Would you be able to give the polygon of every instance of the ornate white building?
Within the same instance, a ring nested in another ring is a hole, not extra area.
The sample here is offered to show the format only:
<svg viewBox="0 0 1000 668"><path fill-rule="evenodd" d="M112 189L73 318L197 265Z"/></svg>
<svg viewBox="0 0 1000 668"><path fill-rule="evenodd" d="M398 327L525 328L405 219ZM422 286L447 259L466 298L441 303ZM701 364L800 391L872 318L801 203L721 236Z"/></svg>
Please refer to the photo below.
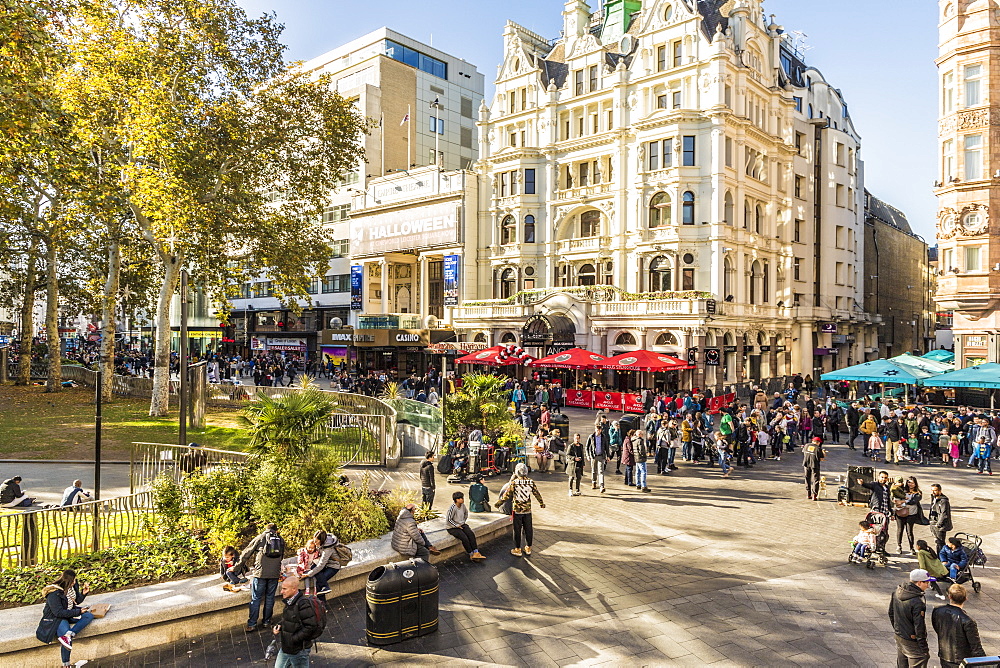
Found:
<svg viewBox="0 0 1000 668"><path fill-rule="evenodd" d="M466 301L454 314L454 324L472 338L493 344L514 340L541 353L575 344L608 355L642 347L696 360L698 369L690 381L701 386L830 369L865 360L876 349L868 316L862 311L863 177L858 138L841 94L799 56L794 39L762 14L761 1L608 0L594 12L583 0L565 2L563 36L552 42L509 21L504 32L505 57L498 69L494 100L480 109L480 174L493 186L480 188L478 271L479 301Z"/></svg>
<svg viewBox="0 0 1000 668"><path fill-rule="evenodd" d="M939 205L938 222L938 268L936 300L939 312L953 312L953 332L957 366L964 367L986 362L1000 362L1000 248L996 241L998 230L996 211L1000 204L1000 152L994 144L999 137L994 129L1000 122L1000 71L994 55L1000 42L1000 16L995 0L943 0L939 3L940 13L938 66L941 90L939 116L940 178L935 185Z"/></svg>

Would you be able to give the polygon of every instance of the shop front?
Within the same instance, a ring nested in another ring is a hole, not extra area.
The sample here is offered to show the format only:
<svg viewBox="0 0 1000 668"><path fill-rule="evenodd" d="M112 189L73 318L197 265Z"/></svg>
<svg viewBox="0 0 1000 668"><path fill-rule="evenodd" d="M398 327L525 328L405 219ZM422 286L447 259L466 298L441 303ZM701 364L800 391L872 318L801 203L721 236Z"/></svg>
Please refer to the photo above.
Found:
<svg viewBox="0 0 1000 668"><path fill-rule="evenodd" d="M527 319L522 329L521 342L522 347L534 357L538 358L564 351L576 347L576 329L572 320L564 314L550 313L548 314L535 314Z"/></svg>
<svg viewBox="0 0 1000 668"><path fill-rule="evenodd" d="M357 362L357 350L352 346L354 329L329 329L321 332L320 341L320 353L324 364L331 362L341 368L350 368L355 366Z"/></svg>
<svg viewBox="0 0 1000 668"><path fill-rule="evenodd" d="M424 373L426 366L424 350L430 343L429 331L425 329L355 329L353 333L353 345L357 352L357 366L359 373L366 373L370 371L380 371L393 372L398 377L403 377L412 373Z"/></svg>
<svg viewBox="0 0 1000 668"><path fill-rule="evenodd" d="M262 353L272 353L294 358L297 357L305 360L309 351L308 340L304 337L255 336L251 336L250 341L250 348L252 356Z"/></svg>

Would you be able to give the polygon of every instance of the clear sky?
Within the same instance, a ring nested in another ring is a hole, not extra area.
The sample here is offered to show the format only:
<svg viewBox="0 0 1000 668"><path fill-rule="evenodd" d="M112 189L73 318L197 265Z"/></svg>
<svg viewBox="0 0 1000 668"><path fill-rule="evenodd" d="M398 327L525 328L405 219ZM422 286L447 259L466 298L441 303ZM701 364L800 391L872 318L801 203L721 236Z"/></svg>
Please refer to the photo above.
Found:
<svg viewBox="0 0 1000 668"><path fill-rule="evenodd" d="M937 75L934 60L937 54L937 3L924 0L894 0L887 2L848 0L830 3L807 0L765 0L764 6L786 30L806 33L806 61L820 70L831 84L842 90L855 125L862 138L862 153L866 166L866 186L873 194L904 211L916 232L933 245L936 204L931 190L936 176ZM502 55L502 29L508 18L548 38L560 35L563 0L507 0L497 3L480 0L371 0L364 2L309 0L238 0L251 14L274 11L286 27L284 38L291 59L309 59L384 25L475 64L486 77L488 98L492 93L492 82ZM599 0L591 0L592 9L598 9Z"/></svg>

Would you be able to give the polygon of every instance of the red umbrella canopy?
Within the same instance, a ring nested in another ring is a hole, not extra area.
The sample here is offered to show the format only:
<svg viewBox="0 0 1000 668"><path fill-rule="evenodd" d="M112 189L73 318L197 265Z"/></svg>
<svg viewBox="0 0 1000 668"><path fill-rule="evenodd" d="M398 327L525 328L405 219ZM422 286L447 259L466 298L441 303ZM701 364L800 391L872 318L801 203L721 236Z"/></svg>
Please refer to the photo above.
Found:
<svg viewBox="0 0 1000 668"><path fill-rule="evenodd" d="M581 369L598 368L598 364L602 363L608 358L602 355L584 350L580 348L573 348L563 352L555 353L539 359L531 363L530 366L537 367L574 369Z"/></svg>
<svg viewBox="0 0 1000 668"><path fill-rule="evenodd" d="M470 353L455 360L455 364L476 364L494 366L524 364L532 359L530 356L526 356L520 349L513 346L507 346L497 345L483 350Z"/></svg>
<svg viewBox="0 0 1000 668"><path fill-rule="evenodd" d="M643 350L637 350L624 353L608 358L604 361L594 365L598 368L625 371L629 370L648 371L658 371L681 370L694 368L683 361L669 355Z"/></svg>

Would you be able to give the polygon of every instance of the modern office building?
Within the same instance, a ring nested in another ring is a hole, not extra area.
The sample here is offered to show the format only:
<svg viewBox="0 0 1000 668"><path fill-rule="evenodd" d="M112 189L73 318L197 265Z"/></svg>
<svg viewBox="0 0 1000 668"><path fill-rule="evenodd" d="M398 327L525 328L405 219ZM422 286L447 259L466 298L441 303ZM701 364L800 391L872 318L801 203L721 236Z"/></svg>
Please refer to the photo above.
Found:
<svg viewBox="0 0 1000 668"><path fill-rule="evenodd" d="M864 208L862 148L843 94L805 60L795 38L764 15L760 0L725 2L608 0L593 8L582 0L564 3L562 36L552 41L509 21L504 30L504 57L498 71L495 96L480 114L480 172L489 185L481 190L477 271L478 299L463 302L454 322L471 341L521 343L536 355L575 345L609 355L642 348L670 353L694 362L698 369L685 381L701 387L801 372L814 374L874 357L878 351L875 330L862 306Z"/></svg>
<svg viewBox="0 0 1000 668"><path fill-rule="evenodd" d="M943 0L939 3L940 18L939 31L940 52L937 61L940 86L939 126L940 176L935 188L938 200L937 311L952 312L952 331L957 366L964 367L986 361L1000 362L1000 246L996 212L1000 209L1000 147L996 146L997 134L991 131L1000 111L1000 67L994 55L1000 44L1000 17L992 3Z"/></svg>
<svg viewBox="0 0 1000 668"><path fill-rule="evenodd" d="M371 182L387 175L403 175L435 163L450 171L469 169L478 156L475 114L483 99L483 78L474 65L384 27L303 64L305 70L330 75L338 91L375 123L373 131L363 139L366 157L332 194L322 219L334 235L336 256L325 276L313 278L307 308L298 316L276 297L266 276L242 286L240 298L233 301L234 350L248 353L271 350L315 354L324 349L339 363L349 353L341 329L357 322L351 311L351 206L374 205L375 198L365 200ZM416 180L403 177L404 191ZM370 307L382 306L377 300Z"/></svg>

